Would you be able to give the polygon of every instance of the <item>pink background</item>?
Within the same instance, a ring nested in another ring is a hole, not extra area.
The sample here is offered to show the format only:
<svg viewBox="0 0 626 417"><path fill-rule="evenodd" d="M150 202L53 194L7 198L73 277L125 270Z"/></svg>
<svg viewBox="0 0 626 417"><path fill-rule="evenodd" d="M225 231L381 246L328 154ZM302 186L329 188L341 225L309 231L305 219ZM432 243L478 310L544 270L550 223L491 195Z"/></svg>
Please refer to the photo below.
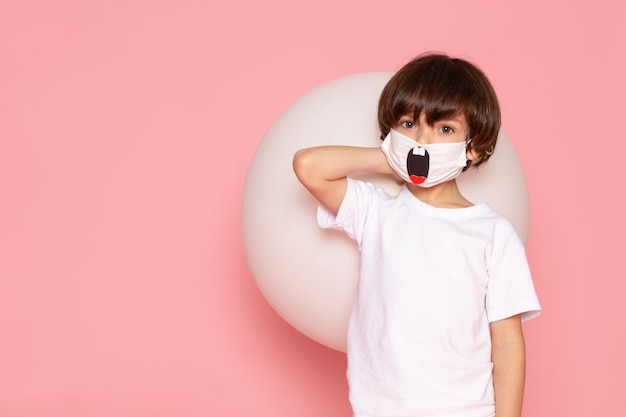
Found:
<svg viewBox="0 0 626 417"><path fill-rule="evenodd" d="M531 222L528 253L545 314L525 325L529 365L524 416L615 416L623 414L623 376L626 372L625 287L626 230L623 176L624 155L626 2L387 1L376 2L324 0L214 1L3 1L0 7L0 417L89 416L349 416L344 355L309 340L283 322L260 296L245 262L240 227L240 205L246 171L256 147L271 123L290 103L310 89L343 75L371 71L394 71L419 52L435 49L470 58L486 71L500 96L504 126L526 169L531 203Z"/></svg>

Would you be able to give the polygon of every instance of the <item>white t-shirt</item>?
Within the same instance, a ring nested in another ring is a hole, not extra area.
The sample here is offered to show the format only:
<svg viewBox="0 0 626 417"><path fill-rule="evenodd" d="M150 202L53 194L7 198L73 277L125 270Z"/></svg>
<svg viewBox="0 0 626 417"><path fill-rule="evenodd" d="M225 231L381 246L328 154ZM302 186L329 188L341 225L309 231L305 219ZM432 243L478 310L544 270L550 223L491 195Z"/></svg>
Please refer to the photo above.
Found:
<svg viewBox="0 0 626 417"><path fill-rule="evenodd" d="M348 376L351 402L355 417L402 417L407 416L492 417L495 412L489 323L521 313L523 321L535 317L541 311L530 273L523 244L509 220L484 204L455 209L437 208L423 203L404 186L396 198L369 183L349 179L347 192L336 217L322 206L318 211L318 221L321 227L340 229L356 241L361 252L360 279L351 315L348 336Z"/></svg>

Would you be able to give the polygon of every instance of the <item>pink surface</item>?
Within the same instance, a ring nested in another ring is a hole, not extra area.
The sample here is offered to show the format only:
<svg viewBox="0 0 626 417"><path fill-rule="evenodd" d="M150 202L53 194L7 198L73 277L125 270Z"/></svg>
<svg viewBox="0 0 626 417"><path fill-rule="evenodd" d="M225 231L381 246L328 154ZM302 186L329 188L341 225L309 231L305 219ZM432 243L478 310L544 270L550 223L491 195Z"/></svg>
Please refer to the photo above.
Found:
<svg viewBox="0 0 626 417"><path fill-rule="evenodd" d="M623 2L432 2L418 5L415 1L376 3L326 1L214 2L173 1L61 1L2 1L0 7L0 417L95 416L350 416L344 377L345 356L310 341L280 320L257 291L244 258L240 226L241 195L247 167L261 138L274 119L296 98L319 84L347 74L370 71L393 71L421 51L436 49L470 58L489 74L501 99L505 128L526 169L531 203L531 223L528 253L545 314L527 324L528 364L525 416L621 416L622 377L626 372L624 318L626 207L621 179L626 143L623 132L626 93L624 44L626 11Z"/></svg>

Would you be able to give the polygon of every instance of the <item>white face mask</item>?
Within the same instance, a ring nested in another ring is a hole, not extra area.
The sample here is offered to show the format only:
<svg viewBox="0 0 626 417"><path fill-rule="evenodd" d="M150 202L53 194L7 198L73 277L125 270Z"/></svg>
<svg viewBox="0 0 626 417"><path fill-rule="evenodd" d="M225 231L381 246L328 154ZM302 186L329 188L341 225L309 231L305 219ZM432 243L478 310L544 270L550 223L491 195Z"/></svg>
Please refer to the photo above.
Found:
<svg viewBox="0 0 626 417"><path fill-rule="evenodd" d="M392 129L383 142L382 149L386 156L389 164L399 176L408 182L424 187L430 187L454 179L460 175L467 163L466 148L467 142L458 142L427 144L421 144Z"/></svg>

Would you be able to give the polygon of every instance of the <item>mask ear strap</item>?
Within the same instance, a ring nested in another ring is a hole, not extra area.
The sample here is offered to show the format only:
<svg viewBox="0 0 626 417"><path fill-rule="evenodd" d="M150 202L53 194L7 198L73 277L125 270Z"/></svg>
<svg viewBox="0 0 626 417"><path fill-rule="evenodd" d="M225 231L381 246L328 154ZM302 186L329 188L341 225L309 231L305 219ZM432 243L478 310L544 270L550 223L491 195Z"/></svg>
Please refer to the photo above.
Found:
<svg viewBox="0 0 626 417"><path fill-rule="evenodd" d="M486 154L490 156L492 155L494 151L494 147L492 146L489 150L485 151ZM472 141L472 138L469 138L466 143L466 147L469 147Z"/></svg>
<svg viewBox="0 0 626 417"><path fill-rule="evenodd" d="M470 159L466 159L466 164L464 168L463 167L463 171L465 171L471 167L472 162ZM472 140L472 138L469 138L466 142L466 151L467 153L470 149L470 145Z"/></svg>

